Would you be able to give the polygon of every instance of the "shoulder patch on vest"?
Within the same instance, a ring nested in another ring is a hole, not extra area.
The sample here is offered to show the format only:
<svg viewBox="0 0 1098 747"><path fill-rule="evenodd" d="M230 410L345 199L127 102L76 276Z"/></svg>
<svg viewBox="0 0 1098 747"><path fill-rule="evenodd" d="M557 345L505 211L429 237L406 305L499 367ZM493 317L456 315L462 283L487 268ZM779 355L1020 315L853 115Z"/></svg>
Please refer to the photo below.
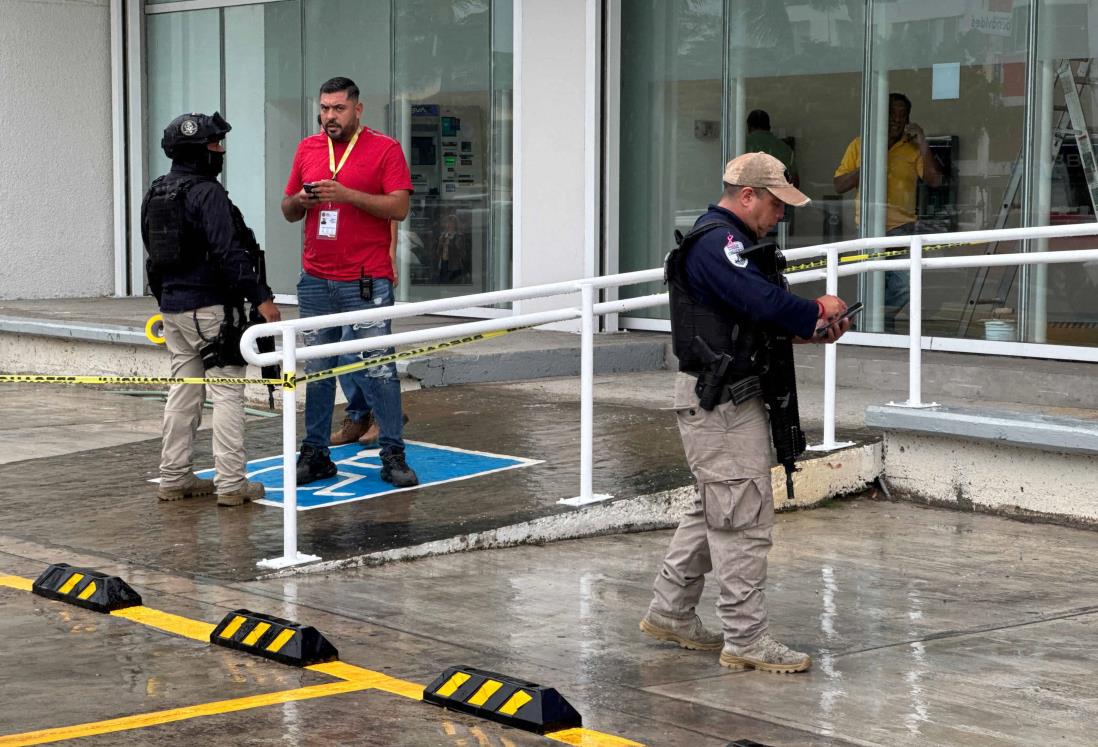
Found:
<svg viewBox="0 0 1098 747"><path fill-rule="evenodd" d="M734 234L728 233L727 242L724 248L725 255L729 262L734 266L738 268L745 268L748 264L748 260L740 254L744 248L743 244L735 238Z"/></svg>

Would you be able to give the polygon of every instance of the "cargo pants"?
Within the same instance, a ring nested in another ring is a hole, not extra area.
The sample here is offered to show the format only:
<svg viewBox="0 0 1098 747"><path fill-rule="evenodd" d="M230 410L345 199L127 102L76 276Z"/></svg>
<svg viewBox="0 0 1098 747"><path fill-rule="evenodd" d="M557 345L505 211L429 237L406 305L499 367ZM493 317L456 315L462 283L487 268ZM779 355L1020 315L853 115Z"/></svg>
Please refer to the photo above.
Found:
<svg viewBox="0 0 1098 747"><path fill-rule="evenodd" d="M213 405L212 441L215 470L214 482L217 494L239 491L245 486L244 413L244 384L178 384L171 387L164 412L160 475L162 487L182 487L191 477L193 466L193 441L202 418L202 410L207 390ZM222 306L210 306L191 311L163 314L165 342L171 356L170 365L172 377L244 377L244 366L215 367L204 372L200 350L217 336L225 313Z"/></svg>
<svg viewBox="0 0 1098 747"><path fill-rule="evenodd" d="M701 408L694 390L697 379L681 372L676 376L674 405L686 458L696 481L695 501L678 526L654 584L653 610L670 618L691 619L703 590L705 574L712 570L719 587L717 610L726 644L748 645L768 630L764 591L774 514L770 473L771 457L768 415L760 397L738 405L728 402L707 412Z"/></svg>

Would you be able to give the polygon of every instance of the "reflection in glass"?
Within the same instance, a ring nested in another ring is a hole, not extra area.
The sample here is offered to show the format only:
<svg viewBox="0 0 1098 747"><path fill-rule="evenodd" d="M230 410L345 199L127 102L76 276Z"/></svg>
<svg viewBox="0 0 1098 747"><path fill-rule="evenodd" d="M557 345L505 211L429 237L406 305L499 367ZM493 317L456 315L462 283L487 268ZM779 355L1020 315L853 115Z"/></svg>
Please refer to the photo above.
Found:
<svg viewBox="0 0 1098 747"><path fill-rule="evenodd" d="M668 2L664 0L624 3L621 10L620 197L620 272L649 269L658 266L672 246L674 229L685 233L720 193L721 155L722 2ZM622 297L640 296L663 291L662 284L622 288ZM634 315L667 318L667 308L638 312Z"/></svg>
<svg viewBox="0 0 1098 747"><path fill-rule="evenodd" d="M300 135L302 108L300 93L302 85L300 48L301 40L301 8L299 0L224 9L225 61L225 115L232 125L224 183L266 252L268 282L277 293L293 293L300 266L300 226L283 220L277 197L283 190L290 161Z"/></svg>
<svg viewBox="0 0 1098 747"><path fill-rule="evenodd" d="M1027 17L1026 3L1019 0L929 5L921 0L898 0L873 5L872 68L869 72L869 129L864 138L865 162L860 205L867 212L861 235L873 236L1014 227L1021 224L1021 173L1012 190L1012 172L1022 168ZM995 274L976 270L940 270L923 273L923 334L983 338L986 320L1017 306L1016 286L1000 286ZM869 274L862 285L869 330L907 334L907 272ZM1018 251L1017 246L1002 243L997 246L930 248L926 256L977 254L989 249L1001 252ZM911 101L905 128L896 126L896 93ZM942 177L930 172L934 164Z"/></svg>
<svg viewBox="0 0 1098 747"><path fill-rule="evenodd" d="M1098 174L1085 167L1094 148L1092 133L1098 112L1098 99L1093 81L1098 72L1098 52L1093 36L1098 24L1098 1L1068 2L1061 0L1041 0L1038 9L1038 39L1034 104L1035 108L1029 219L1031 225L1061 225L1094 221ZM1098 344L1098 262L1037 266L1018 269L1015 285L1021 289L1017 318L1019 339L1029 342L1092 346ZM1077 239L1057 239L1029 241L1031 251L1057 251L1095 247L1093 237Z"/></svg>
<svg viewBox="0 0 1098 747"><path fill-rule="evenodd" d="M510 253L509 242L499 242L499 234L509 234L510 187L497 182L509 177L510 152L500 153L510 143L499 133L499 121L509 117L509 96L493 87L493 39L504 37L510 45L510 30L493 29L493 4L487 0L413 0L395 4L394 30L393 109L394 130L408 154L414 189L410 216L401 226L402 281L398 289L399 299L411 300L469 294L510 284L510 275L502 276L499 251ZM506 208L493 199L493 194L503 196Z"/></svg>
<svg viewBox="0 0 1098 747"><path fill-rule="evenodd" d="M161 150L160 143L164 128L172 119L185 112L200 112L209 114L221 107L220 11L215 9L146 16L146 29L148 90L147 103L147 174L150 181L170 169L170 161Z"/></svg>

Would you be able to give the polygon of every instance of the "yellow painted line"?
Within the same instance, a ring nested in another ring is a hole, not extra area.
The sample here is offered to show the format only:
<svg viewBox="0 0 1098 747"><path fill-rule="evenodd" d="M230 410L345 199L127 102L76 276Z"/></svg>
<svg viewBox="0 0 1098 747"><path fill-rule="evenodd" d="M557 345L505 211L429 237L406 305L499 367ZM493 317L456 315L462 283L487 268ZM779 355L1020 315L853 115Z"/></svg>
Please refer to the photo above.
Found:
<svg viewBox="0 0 1098 747"><path fill-rule="evenodd" d="M457 672L435 692L442 697L448 697L452 696L454 692L470 678L470 675L461 672Z"/></svg>
<svg viewBox="0 0 1098 747"><path fill-rule="evenodd" d="M80 573L74 573L69 578L58 590L58 593L63 594L68 594L84 577L84 575Z"/></svg>
<svg viewBox="0 0 1098 747"><path fill-rule="evenodd" d="M243 644L249 646L254 646L259 639L270 629L271 625L266 622L260 622L255 627L242 641Z"/></svg>
<svg viewBox="0 0 1098 747"><path fill-rule="evenodd" d="M273 653L279 652L284 645L290 640L292 639L296 631L288 628L282 631L266 649L266 651Z"/></svg>
<svg viewBox="0 0 1098 747"><path fill-rule="evenodd" d="M501 714L512 716L523 706L532 700L532 696L523 690L518 690L509 698L499 710Z"/></svg>
<svg viewBox="0 0 1098 747"><path fill-rule="evenodd" d="M143 606L136 606L111 612L112 615L123 618L176 635L208 643L211 635L216 626L211 624L183 617Z"/></svg>
<svg viewBox="0 0 1098 747"><path fill-rule="evenodd" d="M0 585L24 591L32 591L33 581L27 578L17 576L5 575L0 575Z"/></svg>
<svg viewBox="0 0 1098 747"><path fill-rule="evenodd" d="M243 616L236 616L224 630L219 635L220 638L231 638L246 620Z"/></svg>
<svg viewBox="0 0 1098 747"><path fill-rule="evenodd" d="M292 690L211 703L79 725L4 736L0 736L0 747L39 744L140 728L205 716L370 689L376 689L418 701L422 700L424 686L343 662L337 661L305 667L310 670L336 677L343 681ZM147 607L139 606L114 611L109 614L188 638L208 642L216 626ZM589 729L577 728L545 734L547 738L577 747L644 747L643 743ZM0 585L24 591L32 591L33 580L18 576L0 575ZM437 692L444 696L450 695L469 679L469 674L458 672ZM238 615L229 626L234 632L246 619ZM504 705L502 712L517 698L522 691L518 691Z"/></svg>
<svg viewBox="0 0 1098 747"><path fill-rule="evenodd" d="M199 717L235 712L273 705L331 696L364 690L370 686L354 681L340 681L271 693L215 702L76 725L10 735L0 737L0 747L9 747L40 744L149 727Z"/></svg>
<svg viewBox="0 0 1098 747"><path fill-rule="evenodd" d="M338 661L308 666L307 669L350 681L358 682L373 688L418 701L422 700L424 685L395 678L385 674Z"/></svg>
<svg viewBox="0 0 1098 747"><path fill-rule="evenodd" d="M94 594L97 588L95 582L91 581L80 594L76 597L80 600L86 600Z"/></svg>
<svg viewBox="0 0 1098 747"><path fill-rule="evenodd" d="M502 686L501 682L494 680L487 680L474 694L473 696L468 699L467 703L478 707L483 706L488 699Z"/></svg>
<svg viewBox="0 0 1098 747"><path fill-rule="evenodd" d="M577 747L644 747L643 743L638 742L621 737L583 728L575 728L544 734L547 738Z"/></svg>

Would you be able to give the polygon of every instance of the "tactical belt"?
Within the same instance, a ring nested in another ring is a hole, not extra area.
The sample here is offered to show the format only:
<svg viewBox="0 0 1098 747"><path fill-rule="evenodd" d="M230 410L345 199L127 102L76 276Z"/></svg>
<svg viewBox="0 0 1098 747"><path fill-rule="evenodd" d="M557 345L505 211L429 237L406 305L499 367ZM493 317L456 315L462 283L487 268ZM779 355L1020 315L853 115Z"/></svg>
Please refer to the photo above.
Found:
<svg viewBox="0 0 1098 747"><path fill-rule="evenodd" d="M717 400L717 407L731 401L737 406L762 395L761 379L756 375L752 375L724 385ZM694 392L700 396L698 389L703 384L697 372L685 371L688 375L699 379Z"/></svg>

